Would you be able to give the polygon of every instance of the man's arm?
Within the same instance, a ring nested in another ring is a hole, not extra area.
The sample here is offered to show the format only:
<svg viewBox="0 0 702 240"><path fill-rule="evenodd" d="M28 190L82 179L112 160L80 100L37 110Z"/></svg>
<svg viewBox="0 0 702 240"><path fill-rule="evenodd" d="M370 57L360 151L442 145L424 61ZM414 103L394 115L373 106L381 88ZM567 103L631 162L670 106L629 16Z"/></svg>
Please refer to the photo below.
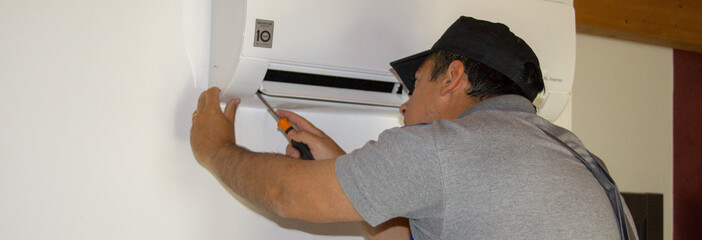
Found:
<svg viewBox="0 0 702 240"><path fill-rule="evenodd" d="M329 222L358 221L362 220L342 190L335 175L334 166L335 160L304 161L277 154L256 153L237 146L233 146L218 153L216 164L210 171L228 187L242 197L277 214L281 217L299 219L312 222Z"/></svg>
<svg viewBox="0 0 702 240"><path fill-rule="evenodd" d="M312 222L362 221L362 219L342 190L336 177L334 165L336 160L303 161L277 154L256 153L237 146L234 131L234 118L239 101L235 100L229 102L223 114L220 108L218 99L219 89L212 88L202 93L198 102L198 108L193 115L193 125L191 129L191 145L197 161L235 193L253 203L277 214L282 217L299 219Z"/></svg>

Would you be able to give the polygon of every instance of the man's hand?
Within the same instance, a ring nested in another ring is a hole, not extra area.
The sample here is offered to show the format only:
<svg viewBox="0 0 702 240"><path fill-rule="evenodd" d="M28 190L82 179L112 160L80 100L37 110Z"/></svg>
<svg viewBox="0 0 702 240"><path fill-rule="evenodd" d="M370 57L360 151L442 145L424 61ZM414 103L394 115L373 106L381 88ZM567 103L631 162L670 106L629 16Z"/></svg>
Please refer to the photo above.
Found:
<svg viewBox="0 0 702 240"><path fill-rule="evenodd" d="M281 118L287 118L293 125L297 126L299 131L294 131L289 134L293 140L304 143L308 145L315 159L319 160L330 159L334 159L342 155L346 154L335 142L322 131L320 130L304 118L292 112L282 110L278 110L277 113ZM300 158L300 152L290 144L286 148L286 155L296 158Z"/></svg>
<svg viewBox="0 0 702 240"><path fill-rule="evenodd" d="M236 144L234 129L234 121L236 110L240 101L238 98L230 101L222 113L219 100L219 88L213 87L202 93L199 98L198 102L197 109L192 116L192 125L190 137L191 148L196 159L202 166L211 171L213 167L215 158L213 156L223 149L237 145Z"/></svg>

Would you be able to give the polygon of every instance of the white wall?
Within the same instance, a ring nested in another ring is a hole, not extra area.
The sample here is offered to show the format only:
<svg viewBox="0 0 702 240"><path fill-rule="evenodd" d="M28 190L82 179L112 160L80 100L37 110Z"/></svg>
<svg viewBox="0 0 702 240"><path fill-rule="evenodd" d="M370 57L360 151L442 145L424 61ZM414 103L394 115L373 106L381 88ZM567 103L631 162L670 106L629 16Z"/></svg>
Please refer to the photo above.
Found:
<svg viewBox="0 0 702 240"><path fill-rule="evenodd" d="M623 192L662 193L664 197L664 239L672 239L672 143L673 49L586 35L577 34L577 47L576 74L573 90L572 119L572 129L590 150L605 161L614 179Z"/></svg>
<svg viewBox="0 0 702 240"><path fill-rule="evenodd" d="M353 224L310 224L279 219L263 213L230 196L211 175L195 162L189 147L190 118L199 92L194 87L190 63L186 57L185 40L197 41L196 31L183 33L183 2L166 0L138 1L67 1L14 0L0 2L0 183L0 239L330 239L329 235L355 235ZM321 114L313 108L301 111L335 137L353 134L340 144L347 150L361 146L367 139L376 137L381 130L399 124L397 118L384 116L366 117ZM275 124L263 109L243 106L237 124L239 140L254 150L283 151L286 140L275 129ZM347 129L335 127L332 123L344 125ZM249 136L264 136L254 140Z"/></svg>
<svg viewBox="0 0 702 240"><path fill-rule="evenodd" d="M320 239L332 235L355 235L349 224L318 225L278 219L234 199L204 170L192 158L188 141L190 118L199 90L193 87L193 75L201 78L202 72L193 73L187 57L196 58L197 54L186 54L186 41L197 41L197 31L183 33L183 3L164 0L144 1L80 1L62 2L31 0L0 1L0 114L0 209L0 239ZM587 36L578 35L578 60L572 112L573 129L593 151L605 159L622 190L640 192L661 192L665 194L666 240L672 237L672 50ZM359 117L323 114L315 109L301 110L336 138L356 134L340 142L346 150L358 147L368 138L376 137L379 130L399 124L394 117ZM255 150L282 151L284 141L265 112L251 106L242 108L237 126L239 136L262 135L279 142L250 141L247 146ZM568 107L559 121L560 125L570 126L571 107ZM331 123L344 125L355 131L344 132Z"/></svg>

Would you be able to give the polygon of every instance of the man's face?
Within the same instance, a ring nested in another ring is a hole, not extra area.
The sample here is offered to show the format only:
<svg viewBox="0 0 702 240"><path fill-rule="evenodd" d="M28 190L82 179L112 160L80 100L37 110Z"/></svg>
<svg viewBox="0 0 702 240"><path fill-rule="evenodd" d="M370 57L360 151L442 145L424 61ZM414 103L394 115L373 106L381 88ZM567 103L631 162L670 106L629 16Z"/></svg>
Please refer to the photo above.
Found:
<svg viewBox="0 0 702 240"><path fill-rule="evenodd" d="M432 122L438 118L439 110L435 105L440 95L441 87L441 80L430 81L431 73L434 63L433 57L427 57L423 63L415 73L415 83L414 90L408 101L401 105L400 110L404 117L404 122L405 126L423 123L428 123Z"/></svg>

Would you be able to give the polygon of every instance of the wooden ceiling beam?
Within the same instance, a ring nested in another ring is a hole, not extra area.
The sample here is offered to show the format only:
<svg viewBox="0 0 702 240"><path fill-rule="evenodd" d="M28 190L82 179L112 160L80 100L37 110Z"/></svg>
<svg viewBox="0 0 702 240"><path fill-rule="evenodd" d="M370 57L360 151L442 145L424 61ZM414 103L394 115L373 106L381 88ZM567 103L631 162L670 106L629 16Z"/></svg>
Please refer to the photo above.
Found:
<svg viewBox="0 0 702 240"><path fill-rule="evenodd" d="M577 32L659 45L689 51L702 52L702 1L698 0L574 0L574 5L576 16L576 26Z"/></svg>

